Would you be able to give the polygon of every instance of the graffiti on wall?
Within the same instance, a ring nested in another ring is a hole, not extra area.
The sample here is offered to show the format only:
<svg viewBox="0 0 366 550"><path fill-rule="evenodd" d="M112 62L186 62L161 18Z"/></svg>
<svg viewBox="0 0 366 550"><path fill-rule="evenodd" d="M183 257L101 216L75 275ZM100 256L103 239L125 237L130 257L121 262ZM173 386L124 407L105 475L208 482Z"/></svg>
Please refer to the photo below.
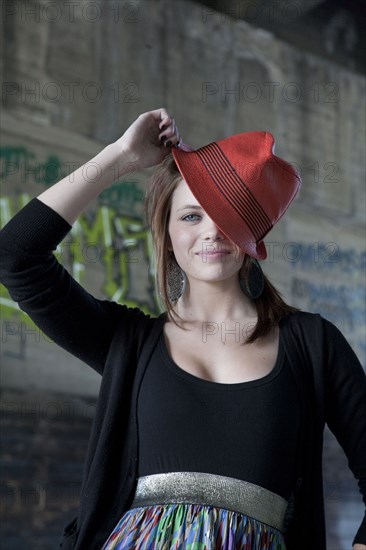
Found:
<svg viewBox="0 0 366 550"><path fill-rule="evenodd" d="M364 365L366 364L365 310L366 292L364 279L366 266L366 252L353 249L342 249L335 243L296 243L301 252L295 261L290 262L293 272L291 294L293 304L305 311L317 312L335 324L345 335L355 350Z"/></svg>
<svg viewBox="0 0 366 550"><path fill-rule="evenodd" d="M134 307L138 307L146 313L156 315L161 309L155 292L154 277L152 262L152 245L150 235L143 223L141 214L144 193L138 186L138 181L134 173L128 173L123 181L118 181L106 189L98 196L95 209L81 214L68 235L55 251L55 256L74 278L88 290L102 299L108 299ZM19 192L19 183L22 190L40 187L39 191L31 195L36 195L74 171L81 165L74 162L63 162L58 154L48 153L42 161L30 147L22 145L0 147L0 173L2 185L8 190L9 195L2 195L0 201L1 227L32 199L29 193ZM30 319L11 298L4 286L0 284L0 300L2 323L2 342L9 342L10 338L17 339L19 343L15 356L25 358L26 343L43 340L50 342L48 338L38 330Z"/></svg>
<svg viewBox="0 0 366 550"><path fill-rule="evenodd" d="M0 181L4 183L14 178L23 185L40 184L47 187L68 176L80 166L80 163L62 161L58 155L53 153L48 155L44 161L38 160L36 154L27 147L23 146L8 146L0 148ZM98 203L108 206L117 210L119 209L137 217L141 216L140 206L143 202L144 198L144 194L137 184L136 174L132 171L125 175L123 180L115 183L106 189L102 191L98 197Z"/></svg>
<svg viewBox="0 0 366 550"><path fill-rule="evenodd" d="M106 206L98 206L92 214L85 213L80 216L73 226L69 234L59 246L55 252L56 257L70 272L77 282L83 285L88 281L87 272L96 269L101 274L100 291L104 298L120 302L132 307L138 307L147 313L154 314L159 310L154 289L154 278L151 266L152 254L152 247L150 235L141 221L133 217L119 214L116 210ZM1 288L1 302L6 319L14 311L18 312L19 319L25 321L27 317L10 298L6 289ZM3 196L0 200L1 217L3 226L15 213L13 198ZM15 198L18 209L30 201L30 195L22 194ZM141 275L142 282L146 278L145 289L136 288L135 284L137 275Z"/></svg>
<svg viewBox="0 0 366 550"><path fill-rule="evenodd" d="M154 284L154 275L152 265L152 244L150 235L141 221L133 217L120 214L113 208L98 205L93 213L82 214L75 223L70 232L54 253L59 262L70 272L74 279L94 295L98 294L101 299L109 299L133 307L138 307L147 314L156 315L160 310ZM30 319L11 298L6 288L0 284L0 302L2 313L2 342L9 342L12 338L17 340L17 350L6 355L14 355L18 358L25 359L27 343L39 342L41 339L50 342L46 335L42 334ZM29 202L31 197L25 193L14 198L4 197L0 198L1 219L3 225L23 206Z"/></svg>

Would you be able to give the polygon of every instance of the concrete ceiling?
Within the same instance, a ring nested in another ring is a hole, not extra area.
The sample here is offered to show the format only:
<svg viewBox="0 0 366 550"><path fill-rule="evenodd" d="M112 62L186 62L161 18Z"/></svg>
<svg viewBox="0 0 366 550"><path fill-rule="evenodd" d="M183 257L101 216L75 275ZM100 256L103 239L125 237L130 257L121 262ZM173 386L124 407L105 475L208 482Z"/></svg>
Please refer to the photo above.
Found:
<svg viewBox="0 0 366 550"><path fill-rule="evenodd" d="M357 72L366 74L366 34L364 30L366 26L366 4L364 0L201 0L202 4L229 17L244 20L251 24L268 30L280 38L300 48L330 60Z"/></svg>

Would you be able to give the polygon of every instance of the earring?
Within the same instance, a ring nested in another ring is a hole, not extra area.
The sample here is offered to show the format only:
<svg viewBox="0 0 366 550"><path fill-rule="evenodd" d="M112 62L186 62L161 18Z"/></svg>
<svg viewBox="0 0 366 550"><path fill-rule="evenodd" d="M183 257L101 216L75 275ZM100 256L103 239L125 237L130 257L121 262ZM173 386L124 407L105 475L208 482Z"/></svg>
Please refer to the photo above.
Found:
<svg viewBox="0 0 366 550"><path fill-rule="evenodd" d="M248 297L254 300L258 299L261 295L263 291L264 287L264 275L261 267L259 263L255 258L251 258L251 264L248 271L246 279L241 276L241 269L239 272L239 281L240 287L244 294Z"/></svg>
<svg viewBox="0 0 366 550"><path fill-rule="evenodd" d="M183 270L179 266L173 256L168 260L167 267L167 272L166 276L167 284L167 290L169 301L174 303L182 296L185 290L186 286L186 276Z"/></svg>

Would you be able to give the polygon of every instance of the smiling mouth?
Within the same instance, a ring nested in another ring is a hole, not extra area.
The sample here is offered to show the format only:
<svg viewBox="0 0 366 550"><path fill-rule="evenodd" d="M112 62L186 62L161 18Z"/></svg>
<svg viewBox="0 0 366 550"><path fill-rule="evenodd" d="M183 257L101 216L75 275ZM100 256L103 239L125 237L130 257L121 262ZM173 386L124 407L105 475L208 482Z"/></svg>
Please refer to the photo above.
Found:
<svg viewBox="0 0 366 550"><path fill-rule="evenodd" d="M199 255L227 255L231 253L231 252L227 250L218 249L216 250L203 251L196 253Z"/></svg>

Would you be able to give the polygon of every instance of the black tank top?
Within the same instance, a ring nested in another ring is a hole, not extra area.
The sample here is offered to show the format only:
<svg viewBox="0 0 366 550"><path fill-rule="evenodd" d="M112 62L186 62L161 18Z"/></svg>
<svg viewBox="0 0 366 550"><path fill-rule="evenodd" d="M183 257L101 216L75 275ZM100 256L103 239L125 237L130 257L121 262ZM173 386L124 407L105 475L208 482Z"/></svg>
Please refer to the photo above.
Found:
<svg viewBox="0 0 366 550"><path fill-rule="evenodd" d="M300 424L300 408L294 380L280 337L278 356L274 367L269 374L257 380L232 384L216 383L199 378L180 368L169 356L163 332L148 365L141 385L138 400L139 452L138 476L181 471L195 471L227 476L255 483L288 499L294 482L295 468L295 457Z"/></svg>

